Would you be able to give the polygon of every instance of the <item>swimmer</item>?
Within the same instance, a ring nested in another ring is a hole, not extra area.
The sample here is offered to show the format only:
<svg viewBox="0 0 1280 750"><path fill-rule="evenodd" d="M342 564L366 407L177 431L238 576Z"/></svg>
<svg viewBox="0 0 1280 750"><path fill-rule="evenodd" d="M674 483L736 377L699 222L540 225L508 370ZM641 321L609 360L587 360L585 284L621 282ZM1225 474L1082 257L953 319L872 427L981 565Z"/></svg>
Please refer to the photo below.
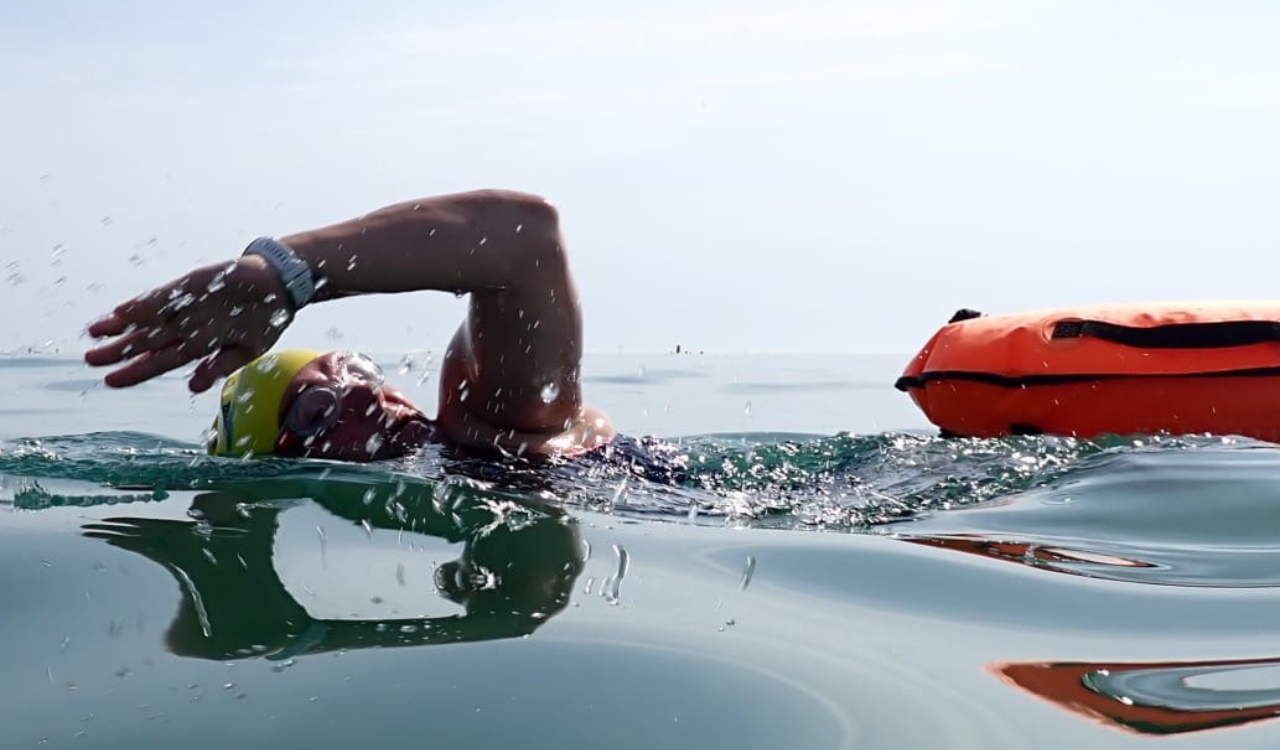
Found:
<svg viewBox="0 0 1280 750"><path fill-rule="evenodd" d="M199 394L226 377L209 452L225 456L276 455L366 461L402 456L431 441L530 457L571 456L610 443L615 434L607 415L583 403L580 382L582 316L554 207L537 196L507 191L475 191L399 203L344 222L279 238L255 239L238 258L200 268L123 303L88 327L88 334L102 341L84 354L90 366L118 366L103 378L109 387L130 387L194 362L188 388ZM469 295L468 311L442 357L437 416L432 420L385 380L380 368L368 358L350 351L270 350L301 308L318 302L364 294L411 292L431 289Z"/></svg>

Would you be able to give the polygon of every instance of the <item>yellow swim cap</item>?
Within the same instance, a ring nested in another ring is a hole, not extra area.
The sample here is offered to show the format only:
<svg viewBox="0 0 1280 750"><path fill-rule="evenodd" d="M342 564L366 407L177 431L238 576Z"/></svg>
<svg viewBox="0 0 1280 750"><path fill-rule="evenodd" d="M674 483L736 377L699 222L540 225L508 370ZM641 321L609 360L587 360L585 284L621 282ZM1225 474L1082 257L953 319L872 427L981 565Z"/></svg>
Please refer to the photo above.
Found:
<svg viewBox="0 0 1280 750"><path fill-rule="evenodd" d="M214 434L208 445L209 454L222 456L271 455L280 431L279 412L287 387L297 373L306 365L325 352L297 349L264 354L228 377L221 392L220 408L213 425Z"/></svg>

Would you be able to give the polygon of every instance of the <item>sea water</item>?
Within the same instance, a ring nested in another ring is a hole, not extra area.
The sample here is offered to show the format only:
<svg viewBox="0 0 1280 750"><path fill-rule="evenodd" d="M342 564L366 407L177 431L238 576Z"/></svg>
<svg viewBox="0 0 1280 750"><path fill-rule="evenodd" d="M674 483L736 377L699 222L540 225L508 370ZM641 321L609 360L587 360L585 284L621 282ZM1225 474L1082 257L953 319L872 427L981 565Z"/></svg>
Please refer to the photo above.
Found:
<svg viewBox="0 0 1280 750"><path fill-rule="evenodd" d="M1280 740L1280 601L1279 451L1275 445L1227 437L941 440L893 383L907 355L729 355L611 353L588 356L583 373L585 395L630 436L656 436L682 460L678 479L658 482L623 464L476 467L434 450L380 465L213 459L199 449L214 406L211 393L191 398L177 374L134 389L112 392L75 359L0 358L0 653L2 747L223 747L892 748L1146 747L1157 736L1198 747L1274 747ZM433 409L435 361L423 353L381 355L391 380Z"/></svg>

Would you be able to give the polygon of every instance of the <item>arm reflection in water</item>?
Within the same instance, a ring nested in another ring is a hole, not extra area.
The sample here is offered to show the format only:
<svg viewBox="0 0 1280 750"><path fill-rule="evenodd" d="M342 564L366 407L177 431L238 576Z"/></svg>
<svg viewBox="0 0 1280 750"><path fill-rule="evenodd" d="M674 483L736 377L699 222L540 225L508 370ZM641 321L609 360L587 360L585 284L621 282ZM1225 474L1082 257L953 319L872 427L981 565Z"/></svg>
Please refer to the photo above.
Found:
<svg viewBox="0 0 1280 750"><path fill-rule="evenodd" d="M279 659L343 649L412 646L518 637L529 634L568 605L572 588L585 563L585 548L574 521L561 511L449 481L432 483L419 480L391 488L378 485L380 499L364 503L370 483L291 479L225 487L196 496L192 509L200 521L147 518L114 518L84 525L83 534L147 557L168 569L181 587L181 605L165 636L168 649L176 655L219 660L262 656ZM460 557L435 570L438 592L464 608L464 614L439 617L368 620L312 618L283 585L273 565L273 545L280 515L291 504L278 501L308 497L336 516L375 527L430 535L465 544Z"/></svg>

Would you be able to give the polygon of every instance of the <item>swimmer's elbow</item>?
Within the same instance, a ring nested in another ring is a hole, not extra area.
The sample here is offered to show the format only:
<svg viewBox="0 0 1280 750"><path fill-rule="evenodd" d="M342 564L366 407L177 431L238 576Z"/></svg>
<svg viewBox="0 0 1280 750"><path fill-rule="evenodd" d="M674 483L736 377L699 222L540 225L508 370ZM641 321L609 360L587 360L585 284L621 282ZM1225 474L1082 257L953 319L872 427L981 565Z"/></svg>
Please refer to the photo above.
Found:
<svg viewBox="0 0 1280 750"><path fill-rule="evenodd" d="M529 270L540 269L545 271L562 268L566 262L559 212L551 202L540 195L516 191L496 191L483 191L490 202L488 213L494 222L500 225L504 232L513 232L516 238L515 247L519 249L521 257L531 265Z"/></svg>
<svg viewBox="0 0 1280 750"><path fill-rule="evenodd" d="M555 206L546 198L537 194L510 190L487 190L480 193L489 204L490 211L500 216L508 223L512 222L518 233L529 239L559 239L560 214Z"/></svg>

